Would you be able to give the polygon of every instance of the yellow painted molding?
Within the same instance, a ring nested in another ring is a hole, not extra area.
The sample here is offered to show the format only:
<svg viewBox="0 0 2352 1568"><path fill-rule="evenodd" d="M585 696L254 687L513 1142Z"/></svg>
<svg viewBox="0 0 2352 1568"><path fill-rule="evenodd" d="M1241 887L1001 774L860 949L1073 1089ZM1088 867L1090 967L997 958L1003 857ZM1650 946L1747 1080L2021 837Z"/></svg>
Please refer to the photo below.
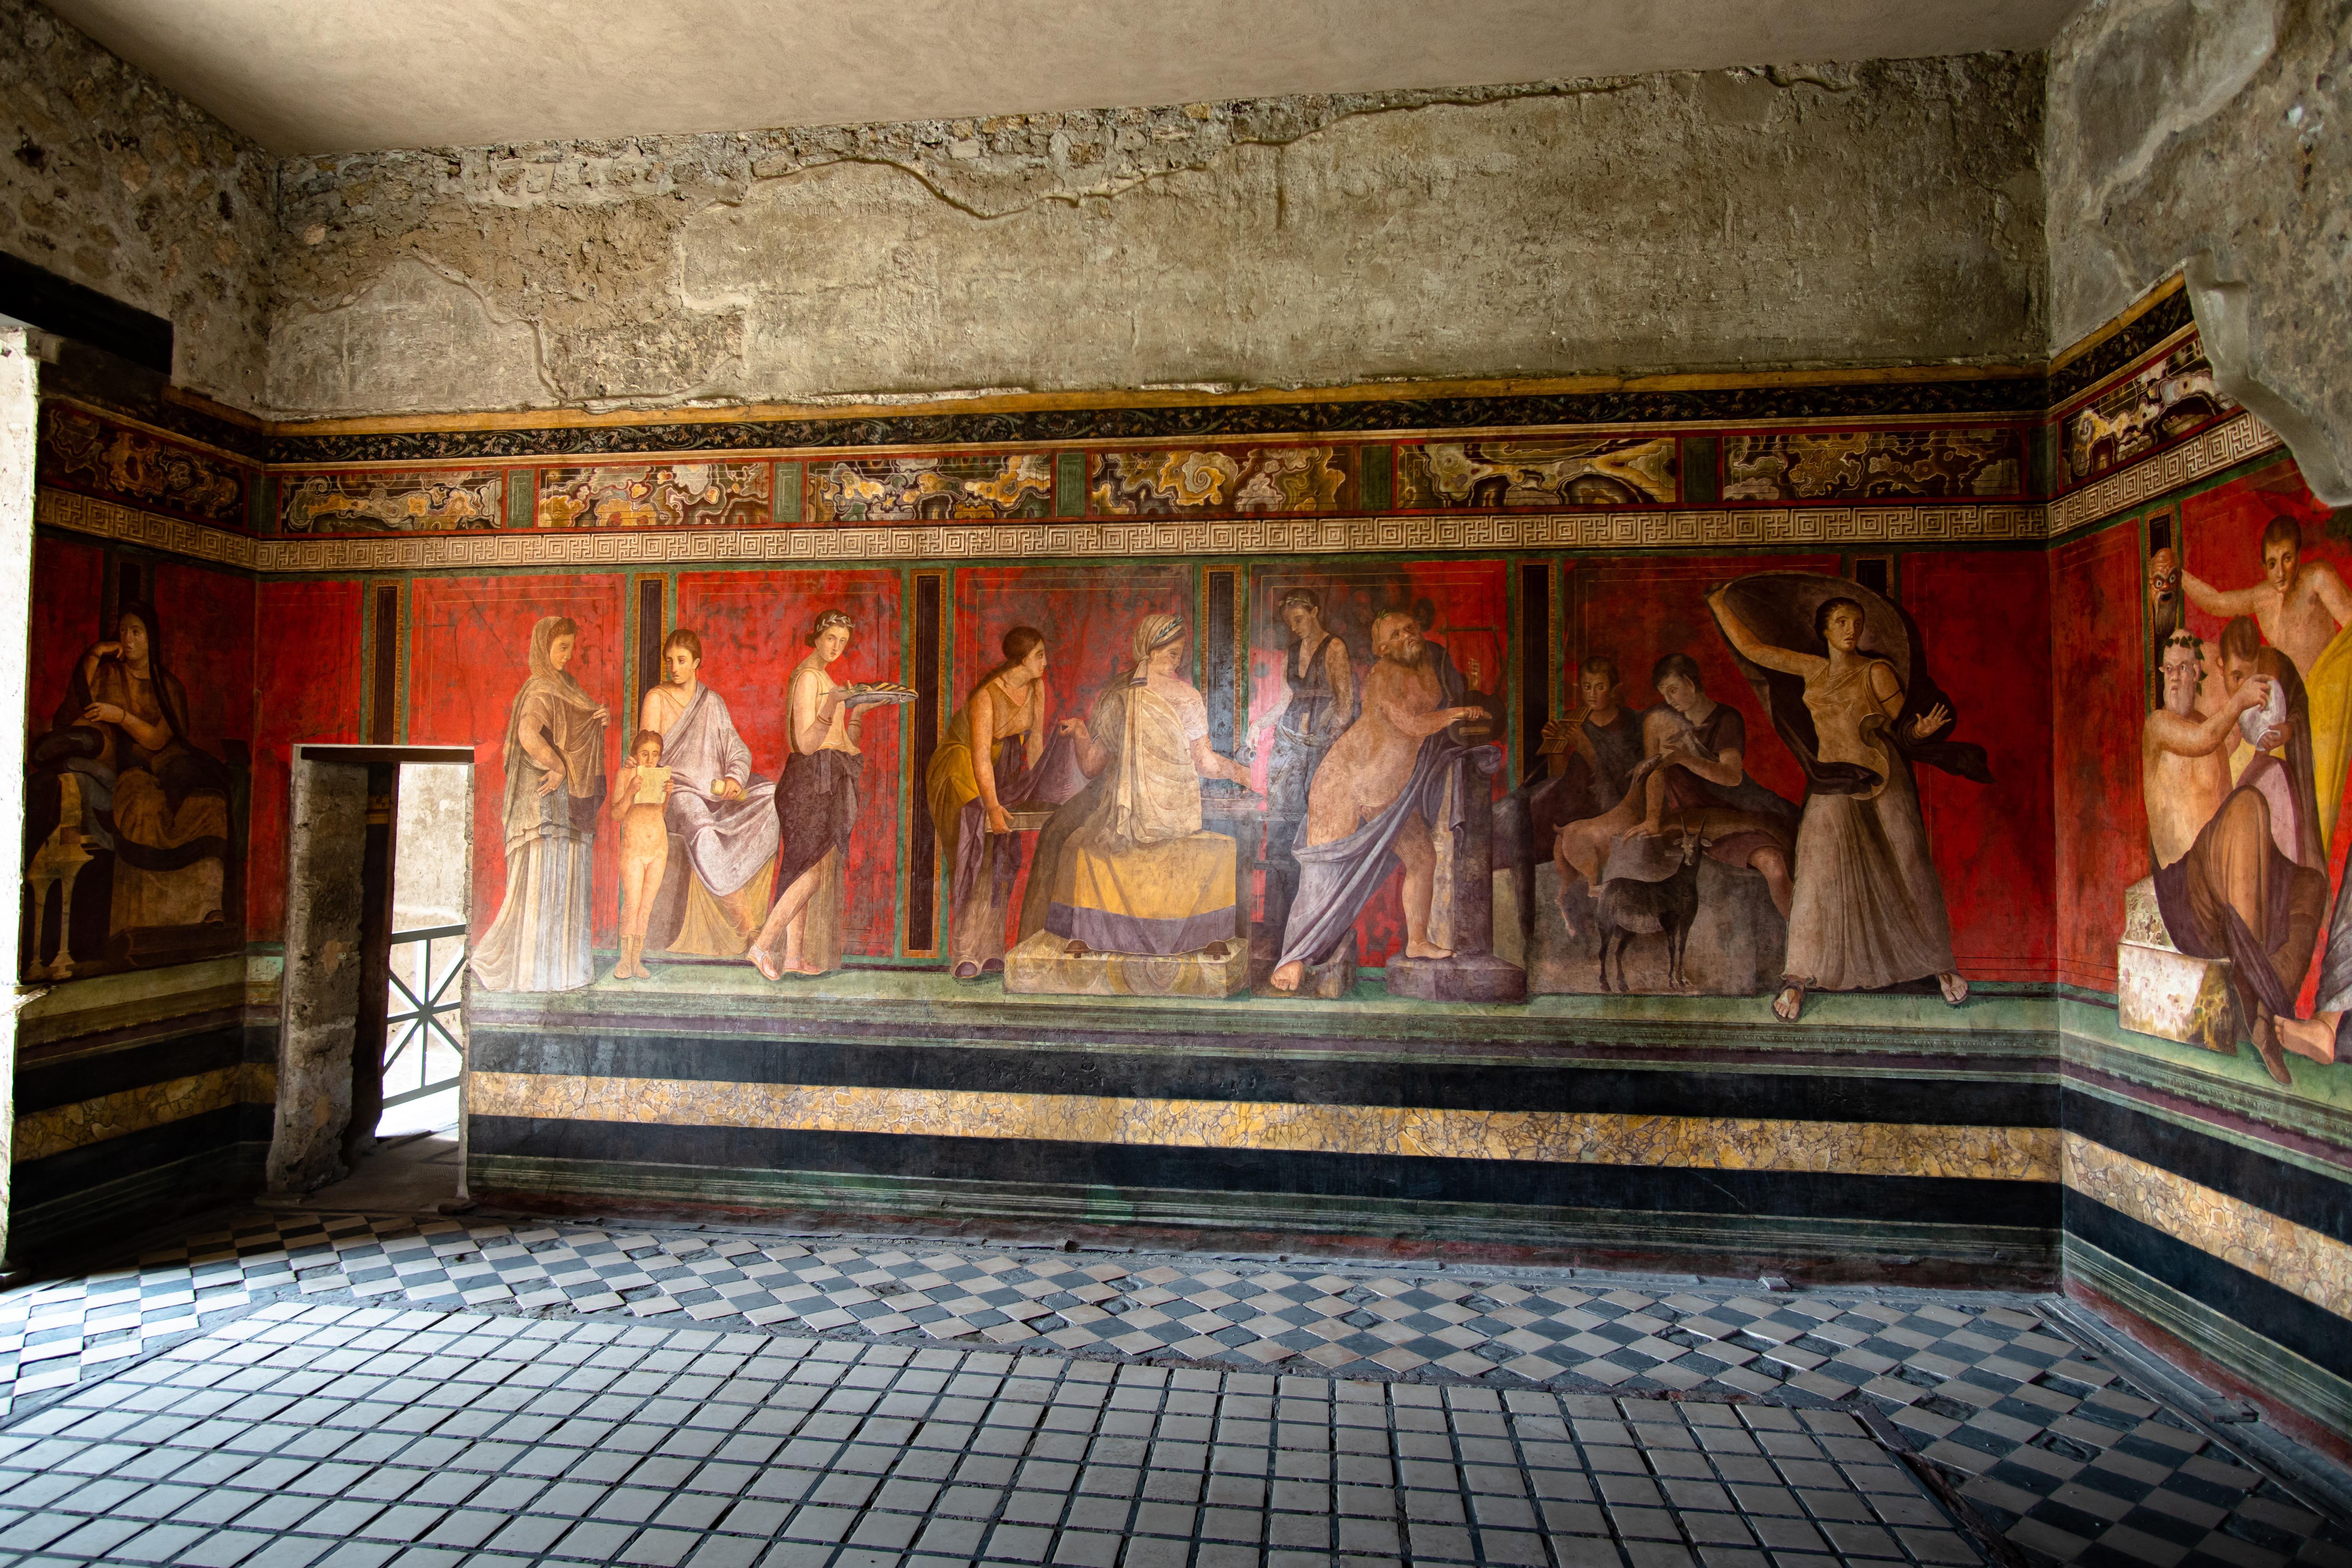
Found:
<svg viewBox="0 0 2352 1568"><path fill-rule="evenodd" d="M2055 1182L2059 1172L2057 1133L2047 1129L1318 1105L476 1072L467 1079L468 1114L666 1125L1067 1142L1163 1147L1252 1150L1714 1169Z"/></svg>
<svg viewBox="0 0 2352 1568"><path fill-rule="evenodd" d="M15 1121L12 1163L23 1163L85 1147L241 1103L275 1104L276 1071L271 1064L247 1062L23 1115Z"/></svg>
<svg viewBox="0 0 2352 1568"><path fill-rule="evenodd" d="M2063 1135L2063 1173L2066 1187L2339 1315L2352 1318L2352 1246L2070 1131Z"/></svg>

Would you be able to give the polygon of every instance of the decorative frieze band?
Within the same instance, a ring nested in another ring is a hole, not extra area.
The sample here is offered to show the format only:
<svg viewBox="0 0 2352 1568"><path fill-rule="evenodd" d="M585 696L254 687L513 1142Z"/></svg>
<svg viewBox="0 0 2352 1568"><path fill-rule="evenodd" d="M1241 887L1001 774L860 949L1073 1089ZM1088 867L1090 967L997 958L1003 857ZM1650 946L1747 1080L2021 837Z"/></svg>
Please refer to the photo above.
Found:
<svg viewBox="0 0 2352 1568"><path fill-rule="evenodd" d="M36 515L42 524L268 574L366 574L543 568L576 569L837 562L1565 550L1624 551L1805 545L2039 542L2043 537L2043 509L2037 505L1681 510L1570 513L1116 522L1010 522L909 526L469 533L254 540L163 518L115 503L44 488Z"/></svg>
<svg viewBox="0 0 2352 1568"><path fill-rule="evenodd" d="M2049 536L2057 538L2101 521L2188 484L2281 447L2281 438L2251 412L2244 412L2180 443L2063 496L2048 506Z"/></svg>

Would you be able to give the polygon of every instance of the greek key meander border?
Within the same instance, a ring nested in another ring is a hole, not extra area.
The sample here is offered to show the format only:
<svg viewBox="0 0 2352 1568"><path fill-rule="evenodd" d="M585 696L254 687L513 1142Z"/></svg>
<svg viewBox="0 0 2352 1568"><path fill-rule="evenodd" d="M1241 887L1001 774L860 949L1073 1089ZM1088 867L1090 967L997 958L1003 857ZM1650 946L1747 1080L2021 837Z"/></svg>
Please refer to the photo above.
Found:
<svg viewBox="0 0 2352 1568"><path fill-rule="evenodd" d="M2242 413L2196 437L2044 506L2035 504L1678 510L1669 511L1125 521L1033 521L916 526L720 529L694 531L497 532L355 538L255 540L87 496L42 486L35 516L40 524L260 574L343 574L517 568L614 568L673 565L1144 556L1435 552L1554 550L1628 551L1811 545L2039 542L2077 531L2169 491L2284 446L2279 437L2250 413Z"/></svg>
<svg viewBox="0 0 2352 1568"><path fill-rule="evenodd" d="M2203 478L2284 446L2283 439L2251 412L2242 412L2191 438L2054 500L2048 505L2048 536L2054 540L2101 521Z"/></svg>

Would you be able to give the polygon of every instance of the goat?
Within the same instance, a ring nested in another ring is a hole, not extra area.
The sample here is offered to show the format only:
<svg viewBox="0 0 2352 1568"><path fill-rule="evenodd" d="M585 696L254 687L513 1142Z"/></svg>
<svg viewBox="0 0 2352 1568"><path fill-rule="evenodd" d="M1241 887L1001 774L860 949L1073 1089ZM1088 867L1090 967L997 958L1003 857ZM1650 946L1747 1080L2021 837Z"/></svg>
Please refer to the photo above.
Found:
<svg viewBox="0 0 2352 1568"><path fill-rule="evenodd" d="M1706 842L1696 831L1670 829L1682 837L1678 848L1663 837L1629 837L1620 840L1604 868L1597 911L1600 936L1600 983L1604 993L1610 990L1609 965L1612 939L1616 939L1617 991L1627 992L1623 951L1634 934L1664 934L1666 939L1669 986L1676 991L1686 988L1683 960L1688 931L1697 910L1697 860Z"/></svg>

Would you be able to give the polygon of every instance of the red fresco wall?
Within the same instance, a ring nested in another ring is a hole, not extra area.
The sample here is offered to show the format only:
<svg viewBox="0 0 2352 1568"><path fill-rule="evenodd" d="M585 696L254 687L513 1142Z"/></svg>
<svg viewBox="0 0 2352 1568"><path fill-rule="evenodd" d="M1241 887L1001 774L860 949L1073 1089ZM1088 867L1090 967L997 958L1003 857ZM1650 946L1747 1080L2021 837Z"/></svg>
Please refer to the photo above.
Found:
<svg viewBox="0 0 2352 1568"><path fill-rule="evenodd" d="M886 569L694 574L680 577L677 626L697 630L705 649L701 678L724 698L761 777L779 778L788 754L785 695L792 671L809 652L807 637L818 613L838 607L857 623L849 647L829 672L841 682L903 679L898 574ZM860 806L845 871L845 952L875 956L894 954L900 801L905 788L901 734L903 708L870 711L860 727Z"/></svg>
<svg viewBox="0 0 2352 1568"><path fill-rule="evenodd" d="M68 691L75 665L90 645L107 638L101 625L101 599L105 558L102 549L51 537L36 537L34 552L28 671L28 735L36 737L47 733Z"/></svg>
<svg viewBox="0 0 2352 1568"><path fill-rule="evenodd" d="M2139 529L2127 522L2055 547L2050 557L2054 752L2053 798L2058 942L2056 976L2061 983L2111 993L2116 989L2116 944L2122 930L2124 891L2152 870L2139 773L2138 747L2149 688L2144 662L2143 586Z"/></svg>
<svg viewBox="0 0 2352 1568"><path fill-rule="evenodd" d="M303 742L356 742L362 701L362 585L356 582L279 581L260 584L254 601L255 675L252 720L255 758L250 820L247 889L248 940L259 942L283 941L291 744Z"/></svg>
<svg viewBox="0 0 2352 1568"><path fill-rule="evenodd" d="M1950 917L1956 961L1969 979L2046 983L2052 976L2056 950L2052 810L2052 692L2045 676L2051 584L2047 559L2037 552L1906 554L1899 567L1900 597L1922 629L1929 671L1948 695L1958 717L1952 736L1986 747L1992 781L1981 785L1927 766L1916 769L1923 814Z"/></svg>
<svg viewBox="0 0 2352 1568"><path fill-rule="evenodd" d="M542 616L569 616L579 626L578 648L569 668L584 690L614 710L606 731L606 777L616 768L628 717L621 710L625 575L415 579L409 589L410 648L407 742L417 745L471 745L475 750L474 884L469 922L477 936L494 920L505 894L503 737L514 698L529 677L529 648L533 626ZM614 835L600 830L593 849L594 942L610 946L616 925L617 879Z"/></svg>
<svg viewBox="0 0 2352 1568"><path fill-rule="evenodd" d="M1151 562L1045 566L962 568L955 573L953 632L948 692L950 712L961 708L982 676L1002 661L1002 637L1014 626L1033 626L1047 638L1048 727L1062 717L1084 716L1106 682L1132 669L1132 630L1139 616L1162 610L1192 616L1196 606L1192 566ZM1035 837L1024 834L1024 859L1007 906L1007 943L1015 939ZM1194 628L1195 679L1201 651Z"/></svg>
<svg viewBox="0 0 2352 1568"><path fill-rule="evenodd" d="M251 579L166 562L155 566L152 596L163 630L165 659L185 689L192 738L200 748L219 755L223 740L249 741L253 731L252 693L256 663L256 583Z"/></svg>

